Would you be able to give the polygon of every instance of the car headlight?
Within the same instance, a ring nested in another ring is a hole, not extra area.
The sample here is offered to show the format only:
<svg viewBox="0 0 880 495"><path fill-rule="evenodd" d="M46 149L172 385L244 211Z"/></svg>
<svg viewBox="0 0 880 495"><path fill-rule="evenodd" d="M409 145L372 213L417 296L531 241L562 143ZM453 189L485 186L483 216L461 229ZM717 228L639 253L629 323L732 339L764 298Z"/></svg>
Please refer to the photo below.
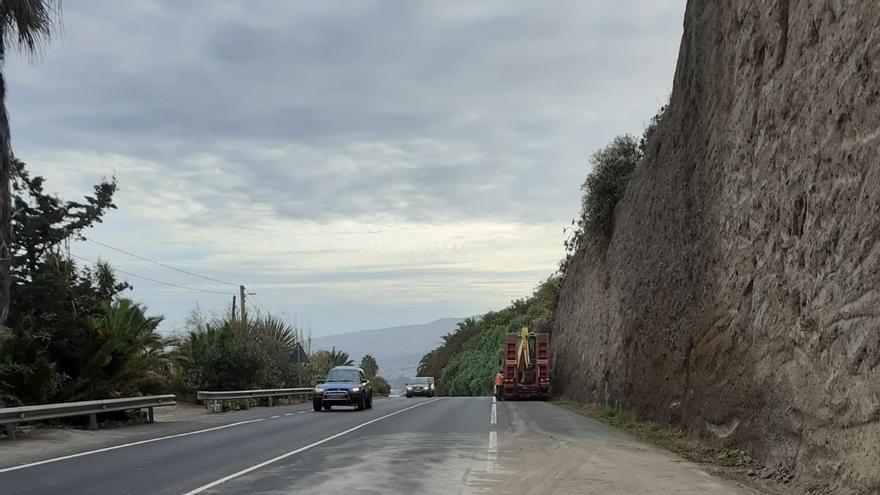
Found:
<svg viewBox="0 0 880 495"><path fill-rule="evenodd" d="M360 392L360 388L358 387L354 387L349 390L353 393L355 393Z"/></svg>
<svg viewBox="0 0 880 495"><path fill-rule="evenodd" d="M314 392L317 393L323 393L324 391L323 387L317 386L314 388Z"/></svg>

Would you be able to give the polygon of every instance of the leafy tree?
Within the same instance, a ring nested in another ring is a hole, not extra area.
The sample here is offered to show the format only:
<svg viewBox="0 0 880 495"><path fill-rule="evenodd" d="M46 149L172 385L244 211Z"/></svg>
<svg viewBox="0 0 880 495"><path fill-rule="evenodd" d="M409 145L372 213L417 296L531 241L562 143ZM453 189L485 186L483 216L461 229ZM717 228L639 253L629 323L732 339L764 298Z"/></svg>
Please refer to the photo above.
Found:
<svg viewBox="0 0 880 495"><path fill-rule="evenodd" d="M112 199L116 189L115 181L105 181L95 186L94 194L79 202L65 201L45 193L43 177L30 177L23 162L13 160L14 179L13 188L16 213L12 225L15 235L12 247L12 300L7 327L0 338L0 382L5 390L0 399L8 404L45 402L53 400L63 401L79 394L76 377L80 377L93 350L91 320L101 314L105 306L129 286L124 283L117 283L108 264L99 263L94 267L81 269L65 255L65 245L84 230L100 222L104 214L114 207Z"/></svg>
<svg viewBox="0 0 880 495"><path fill-rule="evenodd" d="M364 370L364 372L368 379L372 379L378 375L379 367L375 357L367 353L362 359L360 364L360 368Z"/></svg>
<svg viewBox="0 0 880 495"><path fill-rule="evenodd" d="M60 12L60 2L48 0L3 0L0 4L0 327L6 324L11 301L10 294L12 284L11 269L11 259L13 240L11 224L12 220L12 200L10 190L10 184L13 170L9 123L5 104L6 88L2 65L5 61L7 45L10 41L27 52L34 54L40 42L49 38Z"/></svg>

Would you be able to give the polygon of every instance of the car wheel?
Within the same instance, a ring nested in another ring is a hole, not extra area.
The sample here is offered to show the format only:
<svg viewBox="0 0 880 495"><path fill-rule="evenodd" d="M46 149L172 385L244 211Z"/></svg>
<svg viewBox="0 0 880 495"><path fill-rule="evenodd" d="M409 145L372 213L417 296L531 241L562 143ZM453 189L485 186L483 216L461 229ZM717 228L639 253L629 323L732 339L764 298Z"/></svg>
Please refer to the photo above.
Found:
<svg viewBox="0 0 880 495"><path fill-rule="evenodd" d="M330 405L323 405L323 410L326 411L330 411L332 406Z"/></svg>
<svg viewBox="0 0 880 495"><path fill-rule="evenodd" d="M406 398L411 398L414 396L411 394L406 394L406 396L405 394Z"/></svg>
<svg viewBox="0 0 880 495"><path fill-rule="evenodd" d="M321 401L315 400L317 401L313 401L313 408L315 412L320 412L322 408L322 406Z"/></svg>
<svg viewBox="0 0 880 495"><path fill-rule="evenodd" d="M367 409L372 409L373 405L373 398L371 393L368 398L367 403L366 405Z"/></svg>
<svg viewBox="0 0 880 495"><path fill-rule="evenodd" d="M366 409L366 400L364 395L362 394L359 399L356 409L358 411L362 411Z"/></svg>

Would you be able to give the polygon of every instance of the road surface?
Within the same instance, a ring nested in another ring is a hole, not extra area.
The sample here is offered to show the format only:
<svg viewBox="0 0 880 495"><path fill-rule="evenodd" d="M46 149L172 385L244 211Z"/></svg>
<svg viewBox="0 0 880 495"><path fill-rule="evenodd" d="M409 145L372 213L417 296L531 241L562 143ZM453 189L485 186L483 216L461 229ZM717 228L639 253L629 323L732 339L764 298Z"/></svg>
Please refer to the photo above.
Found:
<svg viewBox="0 0 880 495"><path fill-rule="evenodd" d="M490 398L411 399L394 398L376 401L373 410L360 412L341 407L330 412L312 412L310 404L267 408L213 415L206 420L144 425L134 434L48 456L30 451L28 439L17 442L12 448L22 450L13 461L0 464L0 491L3 495L80 494L165 494L410 493L472 493L719 494L752 494L756 492L710 476L693 464L644 444L616 430L545 402L495 402Z"/></svg>

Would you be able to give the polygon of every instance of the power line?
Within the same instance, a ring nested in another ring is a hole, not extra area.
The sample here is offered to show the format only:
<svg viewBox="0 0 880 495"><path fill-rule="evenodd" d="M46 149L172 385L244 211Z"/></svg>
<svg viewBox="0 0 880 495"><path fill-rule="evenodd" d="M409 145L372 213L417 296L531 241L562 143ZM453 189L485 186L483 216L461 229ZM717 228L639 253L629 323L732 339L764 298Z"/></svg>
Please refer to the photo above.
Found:
<svg viewBox="0 0 880 495"><path fill-rule="evenodd" d="M249 293L250 299L252 301L262 310L268 315L269 314L270 314L269 310L260 303L256 298L254 293Z"/></svg>
<svg viewBox="0 0 880 495"><path fill-rule="evenodd" d="M105 243L88 238L82 237L85 240L132 257L144 261L172 270L206 280L235 287L239 287L239 284L237 284L202 275L182 269L160 262L146 258L122 249L111 246Z"/></svg>
<svg viewBox="0 0 880 495"><path fill-rule="evenodd" d="M214 294L231 295L236 295L231 292L226 292L185 286L159 280L129 272L116 268L112 268L112 270L134 277L149 281L155 283L178 288L188 290ZM76 255L71 253L70 256L98 266L98 262L93 260Z"/></svg>

